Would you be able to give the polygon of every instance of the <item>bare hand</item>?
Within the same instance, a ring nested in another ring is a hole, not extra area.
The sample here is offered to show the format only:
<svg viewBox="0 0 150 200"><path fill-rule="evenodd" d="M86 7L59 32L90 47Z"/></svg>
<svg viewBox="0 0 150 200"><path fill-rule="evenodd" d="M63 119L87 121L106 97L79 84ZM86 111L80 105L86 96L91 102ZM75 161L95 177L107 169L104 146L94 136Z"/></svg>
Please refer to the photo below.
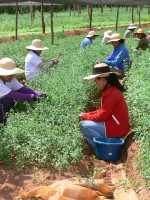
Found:
<svg viewBox="0 0 150 200"><path fill-rule="evenodd" d="M59 60L58 58L53 58L52 61L54 65L58 64Z"/></svg>
<svg viewBox="0 0 150 200"><path fill-rule="evenodd" d="M85 113L81 112L79 115L81 118L83 114L88 114L90 113Z"/></svg>

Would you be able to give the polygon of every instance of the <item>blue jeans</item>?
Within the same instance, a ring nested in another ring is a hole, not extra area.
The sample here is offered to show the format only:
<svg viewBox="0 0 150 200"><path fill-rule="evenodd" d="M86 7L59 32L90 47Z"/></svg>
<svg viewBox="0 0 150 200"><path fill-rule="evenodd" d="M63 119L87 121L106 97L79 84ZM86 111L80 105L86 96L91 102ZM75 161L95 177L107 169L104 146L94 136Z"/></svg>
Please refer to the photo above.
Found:
<svg viewBox="0 0 150 200"><path fill-rule="evenodd" d="M98 122L87 120L83 120L85 121L82 121L79 123L80 127L80 129L82 132L84 136L87 140L88 142L95 152L96 154L96 146L94 142L93 141L93 137L106 137L105 134L105 127L103 122Z"/></svg>

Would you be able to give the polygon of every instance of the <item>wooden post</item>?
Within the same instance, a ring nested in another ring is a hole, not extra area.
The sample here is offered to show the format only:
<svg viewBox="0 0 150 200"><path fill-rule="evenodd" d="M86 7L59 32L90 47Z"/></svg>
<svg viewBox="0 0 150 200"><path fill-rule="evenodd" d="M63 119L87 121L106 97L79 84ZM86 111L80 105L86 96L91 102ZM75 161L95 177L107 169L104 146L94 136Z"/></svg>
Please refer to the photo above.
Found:
<svg viewBox="0 0 150 200"><path fill-rule="evenodd" d="M134 23L134 6L132 6L132 23Z"/></svg>
<svg viewBox="0 0 150 200"><path fill-rule="evenodd" d="M119 12L119 6L117 6L117 11L116 24L116 33L118 28L118 24Z"/></svg>
<svg viewBox="0 0 150 200"><path fill-rule="evenodd" d="M55 44L54 43L54 36L53 23L53 5L52 3L50 7L51 21L51 45Z"/></svg>
<svg viewBox="0 0 150 200"><path fill-rule="evenodd" d="M32 4L30 4L30 10L31 22L35 21L34 20L34 9Z"/></svg>
<svg viewBox="0 0 150 200"><path fill-rule="evenodd" d="M138 4L138 8L139 20L139 27L141 27L141 13L140 6Z"/></svg>
<svg viewBox="0 0 150 200"><path fill-rule="evenodd" d="M126 6L126 12L128 12L128 6Z"/></svg>
<svg viewBox="0 0 150 200"><path fill-rule="evenodd" d="M148 5L148 13L150 16L150 5Z"/></svg>
<svg viewBox="0 0 150 200"><path fill-rule="evenodd" d="M18 0L16 0L16 41L18 38Z"/></svg>
<svg viewBox="0 0 150 200"><path fill-rule="evenodd" d="M107 16L107 6L105 4L105 16Z"/></svg>
<svg viewBox="0 0 150 200"><path fill-rule="evenodd" d="M103 13L103 5L101 5L101 13Z"/></svg>
<svg viewBox="0 0 150 200"><path fill-rule="evenodd" d="M74 18L75 16L75 12L76 8L74 4Z"/></svg>
<svg viewBox="0 0 150 200"><path fill-rule="evenodd" d="M91 5L90 18L90 31L92 28L92 17L93 5Z"/></svg>
<svg viewBox="0 0 150 200"><path fill-rule="evenodd" d="M87 5L88 11L88 15L90 19L90 12L89 5Z"/></svg>
<svg viewBox="0 0 150 200"><path fill-rule="evenodd" d="M42 27L43 35L45 32L45 25L44 18L43 7L43 3L41 3L41 11L42 23Z"/></svg>
<svg viewBox="0 0 150 200"><path fill-rule="evenodd" d="M69 5L69 10L70 16L71 18L71 5Z"/></svg>

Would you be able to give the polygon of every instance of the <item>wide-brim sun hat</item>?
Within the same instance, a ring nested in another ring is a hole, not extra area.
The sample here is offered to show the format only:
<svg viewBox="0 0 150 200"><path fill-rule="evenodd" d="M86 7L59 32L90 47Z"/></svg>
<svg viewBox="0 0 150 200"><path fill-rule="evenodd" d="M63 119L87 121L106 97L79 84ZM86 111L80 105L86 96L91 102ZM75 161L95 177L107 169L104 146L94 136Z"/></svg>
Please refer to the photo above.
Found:
<svg viewBox="0 0 150 200"><path fill-rule="evenodd" d="M32 45L26 46L26 49L31 50L46 50L49 48L44 46L43 47L42 41L39 39L35 39L32 41Z"/></svg>
<svg viewBox="0 0 150 200"><path fill-rule="evenodd" d="M97 35L95 31L90 31L86 37L88 37L99 36L98 33Z"/></svg>
<svg viewBox="0 0 150 200"><path fill-rule="evenodd" d="M134 29L138 27L133 23L129 25L131 26L128 27L128 29Z"/></svg>
<svg viewBox="0 0 150 200"><path fill-rule="evenodd" d="M134 33L134 35L142 34L146 36L147 36L146 33L145 34L143 29L138 29L137 32Z"/></svg>
<svg viewBox="0 0 150 200"><path fill-rule="evenodd" d="M114 33L110 36L110 40L106 43L108 44L114 41L124 40L120 34L118 33Z"/></svg>
<svg viewBox="0 0 150 200"><path fill-rule="evenodd" d="M117 75L118 76L122 75L121 74L117 72L111 72L110 69L109 65L108 65L105 63L98 63L100 64L96 64L93 68L93 74L88 76L84 77L85 80L90 80L89 83L90 83L94 82L96 78L101 77L108 77L109 75L113 73Z"/></svg>
<svg viewBox="0 0 150 200"><path fill-rule="evenodd" d="M104 36L107 38L111 38L109 37L114 33L110 30L104 32Z"/></svg>
<svg viewBox="0 0 150 200"><path fill-rule="evenodd" d="M2 58L0 61L0 76L5 76L17 74L24 73L24 70L21 69L16 67L16 63L11 59L6 57L7 58Z"/></svg>

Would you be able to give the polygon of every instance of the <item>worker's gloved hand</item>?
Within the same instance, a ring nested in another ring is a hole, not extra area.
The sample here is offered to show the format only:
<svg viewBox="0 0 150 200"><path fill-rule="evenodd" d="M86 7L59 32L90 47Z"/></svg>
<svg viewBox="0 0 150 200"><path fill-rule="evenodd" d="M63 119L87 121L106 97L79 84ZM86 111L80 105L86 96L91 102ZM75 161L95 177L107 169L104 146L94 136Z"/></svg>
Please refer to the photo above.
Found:
<svg viewBox="0 0 150 200"><path fill-rule="evenodd" d="M40 101L40 97L35 95L34 94L33 101L41 102Z"/></svg>
<svg viewBox="0 0 150 200"><path fill-rule="evenodd" d="M44 97L44 98L48 97L48 95L43 93L43 94L40 95L40 97Z"/></svg>

